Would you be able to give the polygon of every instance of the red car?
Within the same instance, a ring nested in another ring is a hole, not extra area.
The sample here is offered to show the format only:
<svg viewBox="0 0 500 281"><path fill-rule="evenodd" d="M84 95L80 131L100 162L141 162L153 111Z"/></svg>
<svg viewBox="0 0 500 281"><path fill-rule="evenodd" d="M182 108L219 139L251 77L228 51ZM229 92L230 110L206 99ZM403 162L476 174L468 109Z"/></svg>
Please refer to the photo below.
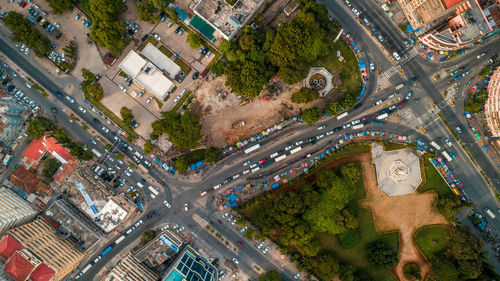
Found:
<svg viewBox="0 0 500 281"><path fill-rule="evenodd" d="M367 120L368 118L368 116L364 116L366 117L363 117L360 119L362 122Z"/></svg>
<svg viewBox="0 0 500 281"><path fill-rule="evenodd" d="M266 162L267 160L267 158L265 158L260 160L259 159L259 164L262 164Z"/></svg>
<svg viewBox="0 0 500 281"><path fill-rule="evenodd" d="M22 8L26 7L27 3L23 1L23 3L22 1L20 5Z"/></svg>
<svg viewBox="0 0 500 281"><path fill-rule="evenodd" d="M242 243L240 242L237 243L239 247L242 247Z"/></svg>

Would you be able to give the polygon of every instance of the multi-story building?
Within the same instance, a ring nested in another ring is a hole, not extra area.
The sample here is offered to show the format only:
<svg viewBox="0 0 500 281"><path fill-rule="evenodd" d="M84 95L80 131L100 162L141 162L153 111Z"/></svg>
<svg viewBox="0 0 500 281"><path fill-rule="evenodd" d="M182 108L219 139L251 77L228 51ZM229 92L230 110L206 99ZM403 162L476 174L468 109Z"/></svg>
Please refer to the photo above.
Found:
<svg viewBox="0 0 500 281"><path fill-rule="evenodd" d="M412 31L418 36L420 41L432 49L444 51L460 49L480 39L493 30L480 4L477 0L398 0L399 5L403 11L410 24Z"/></svg>
<svg viewBox="0 0 500 281"><path fill-rule="evenodd" d="M29 203L19 196L12 191L6 188L0 187L0 234L2 234L6 231L10 229L26 223L32 220L36 216L38 212Z"/></svg>
<svg viewBox="0 0 500 281"><path fill-rule="evenodd" d="M22 128L22 125L26 118L27 114L26 107L18 103L18 101L8 96L2 96L0 99L0 141L5 147L10 147L17 138Z"/></svg>
<svg viewBox="0 0 500 281"><path fill-rule="evenodd" d="M70 239L63 239L59 237L56 231L49 223L55 223L49 219L39 217L34 221L16 228L7 231L0 242L0 257L6 260L4 270L17 280L26 280L29 276L31 280L49 280L54 281L61 280L73 270L77 266L84 256L85 253L75 248L75 242ZM35 278L34 276L44 275L44 278Z"/></svg>
<svg viewBox="0 0 500 281"><path fill-rule="evenodd" d="M485 110L485 114L488 127L492 136L500 139L500 67L497 67L490 79L488 86L488 98L484 106Z"/></svg>
<svg viewBox="0 0 500 281"><path fill-rule="evenodd" d="M213 281L217 280L217 270L206 258L202 256L190 246L188 245L179 255L176 259L172 264L162 279L162 281L176 281L180 280L193 281Z"/></svg>
<svg viewBox="0 0 500 281"><path fill-rule="evenodd" d="M160 275L150 269L142 263L136 260L133 255L129 253L120 263L116 265L106 277L105 281L157 281Z"/></svg>

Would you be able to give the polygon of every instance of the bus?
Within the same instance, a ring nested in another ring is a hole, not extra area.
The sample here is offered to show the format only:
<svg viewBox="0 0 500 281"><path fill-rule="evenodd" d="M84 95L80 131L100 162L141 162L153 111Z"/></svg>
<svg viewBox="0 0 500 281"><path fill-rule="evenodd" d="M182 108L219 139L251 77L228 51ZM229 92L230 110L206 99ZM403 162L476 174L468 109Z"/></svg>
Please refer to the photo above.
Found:
<svg viewBox="0 0 500 281"><path fill-rule="evenodd" d="M345 112L341 114L336 117L337 119L338 120L339 120L347 116L348 114L348 112Z"/></svg>
<svg viewBox="0 0 500 281"><path fill-rule="evenodd" d="M443 149L442 154L446 159L448 161L452 161L452 157L445 151Z"/></svg>
<svg viewBox="0 0 500 281"><path fill-rule="evenodd" d="M383 114L382 114L376 117L377 120L381 120L386 118L389 116L387 115L389 114L385 113Z"/></svg>
<svg viewBox="0 0 500 281"><path fill-rule="evenodd" d="M364 124L358 124L353 126L352 127L353 130L359 129L364 127Z"/></svg>
<svg viewBox="0 0 500 281"><path fill-rule="evenodd" d="M150 191L156 196L160 195L159 194L159 193L156 188L150 185L149 188Z"/></svg>
<svg viewBox="0 0 500 281"><path fill-rule="evenodd" d="M286 158L287 157L286 154L282 154L284 155L279 156L274 159L276 163L277 162L278 162Z"/></svg>
<svg viewBox="0 0 500 281"><path fill-rule="evenodd" d="M302 148L303 147L298 146L300 147L293 148L295 149L290 150L290 154L293 154L300 151Z"/></svg>
<svg viewBox="0 0 500 281"><path fill-rule="evenodd" d="M493 219L497 218L496 217L492 211L487 208L483 210L486 212L484 213L486 213Z"/></svg>
<svg viewBox="0 0 500 281"><path fill-rule="evenodd" d="M262 168L266 168L267 167L275 162L276 161L272 159L272 160L267 161L262 164Z"/></svg>
<svg viewBox="0 0 500 281"><path fill-rule="evenodd" d="M80 272L85 273L93 266L90 264L89 264Z"/></svg>
<svg viewBox="0 0 500 281"><path fill-rule="evenodd" d="M441 148L436 142L432 141L430 143L431 147L432 146L438 150L442 149Z"/></svg>
<svg viewBox="0 0 500 281"><path fill-rule="evenodd" d="M115 242L115 244L118 244L125 239L125 235L123 235L119 237Z"/></svg>
<svg viewBox="0 0 500 281"><path fill-rule="evenodd" d="M257 144L253 146L244 150L244 153L247 154L252 152L260 148L260 144Z"/></svg>
<svg viewBox="0 0 500 281"><path fill-rule="evenodd" d="M114 245L109 245L106 249L102 251L101 256L103 256L110 252L112 250L113 246Z"/></svg>
<svg viewBox="0 0 500 281"><path fill-rule="evenodd" d="M99 158L103 155L98 151L96 149L92 149L91 152Z"/></svg>

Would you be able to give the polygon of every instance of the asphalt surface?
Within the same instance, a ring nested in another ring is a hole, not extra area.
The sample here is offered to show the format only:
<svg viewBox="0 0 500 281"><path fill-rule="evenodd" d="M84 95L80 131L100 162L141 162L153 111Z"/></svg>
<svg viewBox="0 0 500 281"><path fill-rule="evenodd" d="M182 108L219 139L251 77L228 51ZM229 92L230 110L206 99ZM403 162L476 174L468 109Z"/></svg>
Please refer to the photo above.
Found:
<svg viewBox="0 0 500 281"><path fill-rule="evenodd" d="M241 151L226 158L211 169L201 181L197 182L187 180L182 177L167 175L164 170L152 165L148 179L157 183L164 190L154 201L149 198L145 214L155 210L159 215L147 220L116 246L86 273L80 280L92 280L113 256L120 255L125 246L137 240L142 231L168 222L181 224L195 237L203 237L200 242L219 256L232 257L234 253L212 236L193 219L194 214L208 221L214 221L211 225L233 244L242 241L244 246L238 249L237 254L241 261L239 267L255 278L258 274L251 268L254 263L264 270L281 269L278 264L246 241L240 232L223 223L219 224L214 219L223 215L216 211L212 192L201 198L199 191L210 188L226 179L248 168L242 165L247 159L254 163L274 152L283 150L285 146L319 134L317 128L302 124L298 124L262 141L262 148L250 155L245 155ZM450 67L454 64L465 64L475 59L475 54L486 51L490 53L494 52L494 44L489 44L451 61L438 64L429 62L417 56L407 61L404 57L409 51L402 43L404 37L394 25L380 12L380 8L369 1L357 1L361 9L372 15L371 22L386 33L391 50L396 50L402 57L404 62L397 66L404 69L408 77L419 76L418 80L413 84L397 73L388 78L394 86L405 81L406 87L398 92L401 97L411 90L415 96L405 107L411 107L416 116L422 116L429 110L427 105L431 102L438 104L442 99L440 91L430 79L431 75L437 67ZM353 36L370 62L382 67L383 71L393 67L392 63L379 48L379 45L341 1L331 1L323 3ZM495 211L497 207L490 190L482 176L455 141L452 148L446 148L457 156L449 165L455 170L467 188L470 199L481 209L487 207ZM18 52L8 38L0 37L0 50L29 75L52 94L58 91L63 92L56 82L57 78L40 70L36 63ZM442 122L434 118L427 123L421 125L427 129L427 135L422 135L415 127L388 123L382 130L390 130L422 141L437 140L445 146L443 139L454 139ZM362 116L372 105L368 98L377 99L395 91L390 89L373 95L374 79L371 72L364 104L360 108L350 112L348 116L340 121L334 118L327 119L316 124L326 126L325 132ZM61 100L53 97L36 101L45 110L52 106L67 107L112 143L114 135L106 133L91 120L97 117L90 112L83 114L77 109L83 97L73 97L78 101L72 104L65 99ZM60 109L54 118L74 136L81 136L84 143L93 148L90 136L73 124L68 124L66 115ZM347 128L321 140L313 147L303 150L286 163L295 163L308 153L319 151L321 147L326 147L328 141L353 130ZM471 145L470 151L478 163L490 178L500 178L492 165L485 158L480 148L477 152ZM446 106L441 112L451 126L461 124L464 132L463 117ZM243 176L232 182L230 186L241 184L248 178L257 179L268 176L275 167L271 166L256 173ZM295 273L284 270L282 275L287 280L292 280ZM500 228L496 221L492 221L492 228L498 233ZM163 203L164 199L172 203L172 209L167 209ZM183 211L184 203L190 203L190 208L188 212ZM92 260L106 247L102 247L93 254ZM115 133L119 128L108 126ZM131 158L132 152L125 155ZM142 180L138 177L133 183ZM151 161L146 154L144 158Z"/></svg>

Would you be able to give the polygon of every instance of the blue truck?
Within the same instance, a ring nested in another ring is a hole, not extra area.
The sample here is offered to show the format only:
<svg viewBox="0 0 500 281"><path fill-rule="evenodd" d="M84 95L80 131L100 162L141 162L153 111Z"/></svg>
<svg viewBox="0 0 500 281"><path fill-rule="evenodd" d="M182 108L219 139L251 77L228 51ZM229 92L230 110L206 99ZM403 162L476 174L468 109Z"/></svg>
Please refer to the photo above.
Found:
<svg viewBox="0 0 500 281"><path fill-rule="evenodd" d="M114 245L109 245L106 249L102 251L101 256L103 256L110 252L112 249Z"/></svg>

